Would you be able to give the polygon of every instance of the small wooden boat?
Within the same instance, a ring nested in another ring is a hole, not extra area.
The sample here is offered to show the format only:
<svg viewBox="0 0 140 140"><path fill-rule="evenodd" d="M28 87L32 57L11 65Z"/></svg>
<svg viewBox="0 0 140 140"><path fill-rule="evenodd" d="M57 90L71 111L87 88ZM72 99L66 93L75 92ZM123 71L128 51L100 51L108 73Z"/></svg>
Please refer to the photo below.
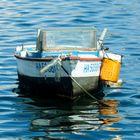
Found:
<svg viewBox="0 0 140 140"><path fill-rule="evenodd" d="M102 49L101 48L103 40L107 30L105 28L97 42L96 35L96 28L87 28L83 27L77 28L70 27L68 28L50 28L43 30L38 30L37 39L36 45L26 46L17 47L16 50L15 55L17 62L17 69L18 73L19 85L22 88L27 88L39 94L38 96L42 94L46 96L57 96L66 97L72 99L74 99L85 94L90 94L91 95L101 91L103 86L100 77L100 72L103 58L104 58Z"/></svg>

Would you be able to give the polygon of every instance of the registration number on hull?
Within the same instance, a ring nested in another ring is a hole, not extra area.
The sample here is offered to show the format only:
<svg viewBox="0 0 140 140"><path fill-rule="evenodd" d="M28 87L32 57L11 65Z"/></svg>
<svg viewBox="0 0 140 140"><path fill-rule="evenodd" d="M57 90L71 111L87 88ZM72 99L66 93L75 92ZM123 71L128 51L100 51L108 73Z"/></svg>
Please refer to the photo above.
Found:
<svg viewBox="0 0 140 140"><path fill-rule="evenodd" d="M83 73L97 72L99 69L99 64L97 63L93 63L95 64L84 64Z"/></svg>
<svg viewBox="0 0 140 140"><path fill-rule="evenodd" d="M73 67L72 71L74 71L78 74L82 73L85 74L83 73L87 74L90 73L99 72L100 68L100 62L95 62L91 63L87 62L89 63L77 63L75 67ZM45 72L50 73L55 73L61 70L63 69L59 69L58 66L60 67L62 66L56 65L52 66ZM49 64L50 63L44 62L39 63L41 62L37 63L36 64L36 69L40 70ZM67 69L71 70L68 68L72 66L68 65L70 64L66 65L65 66L66 71Z"/></svg>

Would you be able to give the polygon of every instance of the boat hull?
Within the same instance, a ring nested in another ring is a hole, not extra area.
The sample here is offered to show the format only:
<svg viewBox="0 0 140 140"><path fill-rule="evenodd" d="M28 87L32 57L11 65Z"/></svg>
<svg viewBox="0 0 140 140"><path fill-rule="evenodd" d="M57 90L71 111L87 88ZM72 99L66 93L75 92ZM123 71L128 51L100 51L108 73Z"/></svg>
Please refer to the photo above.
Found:
<svg viewBox="0 0 140 140"><path fill-rule="evenodd" d="M99 58L94 55L88 57L87 58L88 54L86 54L86 57L71 57L63 58L58 62L60 63L54 63L54 58L49 59L51 58L38 59L16 56L17 60L17 69L18 73L19 85L20 89L29 90L31 94L33 94L39 96L58 96L74 99L78 97L86 94L85 90L91 94L97 94L97 92L101 91L102 87L99 75L100 75L100 69L102 61L102 58ZM49 65L49 68L45 68L48 67Z"/></svg>

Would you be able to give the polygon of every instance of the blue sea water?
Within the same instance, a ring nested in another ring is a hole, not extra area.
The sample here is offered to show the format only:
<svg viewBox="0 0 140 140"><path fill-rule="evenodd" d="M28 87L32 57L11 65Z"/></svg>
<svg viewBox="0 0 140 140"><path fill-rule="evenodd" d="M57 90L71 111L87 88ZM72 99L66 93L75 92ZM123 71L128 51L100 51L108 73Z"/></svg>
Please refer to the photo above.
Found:
<svg viewBox="0 0 140 140"><path fill-rule="evenodd" d="M64 0L1 0L0 3L0 140L78 140L76 139L85 140L140 140L140 73L139 75L140 67L140 7L140 0L135 0L131 1L125 0ZM99 35L104 28L107 27L109 31L105 41L105 47L109 47L112 52L118 53L124 55L123 60L120 77L124 82L122 86L123 87L106 89L104 101L112 106L108 107L100 106L91 99L82 99L79 101L72 103L60 103L59 101L47 100L39 100L19 95L15 90L18 86L16 66L16 62L14 56L14 51L16 46L24 44L25 45L35 44L36 38L36 32L37 28L55 27L59 26L92 26L96 27Z"/></svg>

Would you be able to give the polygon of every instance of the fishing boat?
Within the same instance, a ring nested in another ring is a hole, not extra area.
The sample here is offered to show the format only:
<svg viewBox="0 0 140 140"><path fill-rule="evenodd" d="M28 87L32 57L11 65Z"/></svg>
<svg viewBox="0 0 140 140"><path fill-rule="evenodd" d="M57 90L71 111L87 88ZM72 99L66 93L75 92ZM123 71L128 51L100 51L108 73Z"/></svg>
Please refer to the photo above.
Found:
<svg viewBox="0 0 140 140"><path fill-rule="evenodd" d="M65 97L70 99L74 99L81 96L87 94L91 96L103 90L103 86L101 76L101 69L104 57L105 51L102 47L104 38L107 31L107 29L104 29L101 35L97 41L96 34L96 29L92 27L68 27L63 28L55 28L39 29L37 33L37 38L36 45L20 46L16 47L15 55L17 63L17 68L19 84L20 88L30 89L34 94L37 93L39 97L42 94L46 96ZM108 53L106 57L113 55Z"/></svg>

